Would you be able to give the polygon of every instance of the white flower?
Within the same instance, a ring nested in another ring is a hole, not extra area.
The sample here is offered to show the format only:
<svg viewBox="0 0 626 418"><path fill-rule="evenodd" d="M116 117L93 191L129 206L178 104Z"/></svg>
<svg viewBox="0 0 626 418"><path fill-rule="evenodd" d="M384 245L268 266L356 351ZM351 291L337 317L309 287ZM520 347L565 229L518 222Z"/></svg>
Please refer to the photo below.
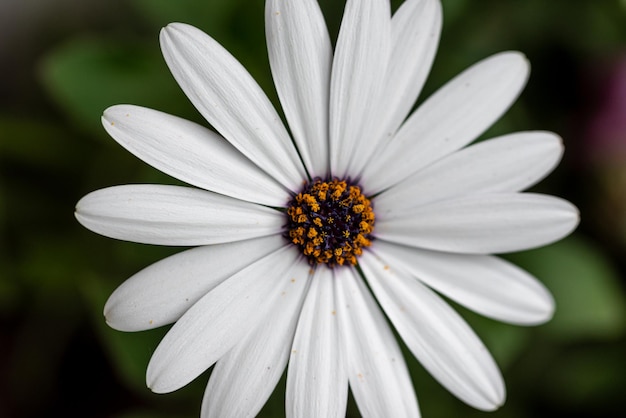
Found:
<svg viewBox="0 0 626 418"><path fill-rule="evenodd" d="M322 15L316 0L266 0L267 43L273 77L291 135L265 94L241 65L214 40L192 26L174 23L161 30L161 46L168 65L186 95L217 132L170 115L130 105L114 106L104 112L103 126L116 141L148 164L194 187L154 185L123 185L90 193L77 203L76 216L85 227L108 237L148 244L198 246L151 265L130 278L113 293L104 308L108 325L123 331L138 331L175 323L154 352L147 371L147 385L157 393L177 391L215 363L202 404L202 417L254 416L266 402L287 365L286 416L334 417L344 416L349 386L363 416L384 417L419 416L418 405L405 363L387 317L414 355L440 383L463 401L479 409L493 410L504 402L505 390L499 369L477 336L438 293L485 316L516 324L539 324L551 318L555 306L549 292L535 278L508 262L488 254L516 251L544 245L568 235L578 224L577 208L556 197L520 192L539 181L557 165L562 153L561 139L549 132L520 132L468 146L505 112L525 85L529 69L525 56L516 52L501 53L479 62L448 83L406 118L427 76L436 49L441 23L439 0L407 0L391 18L388 0L348 0L334 54Z"/></svg>

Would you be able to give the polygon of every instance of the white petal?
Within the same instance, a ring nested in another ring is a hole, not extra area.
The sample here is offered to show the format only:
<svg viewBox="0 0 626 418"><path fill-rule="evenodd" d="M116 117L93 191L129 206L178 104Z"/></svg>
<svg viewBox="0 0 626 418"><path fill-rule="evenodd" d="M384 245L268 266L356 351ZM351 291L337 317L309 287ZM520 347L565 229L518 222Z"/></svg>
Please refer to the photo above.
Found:
<svg viewBox="0 0 626 418"><path fill-rule="evenodd" d="M332 58L332 48L325 22L317 1L313 0L296 1L268 0L266 4L266 33L269 57L274 81L284 112L305 165L311 176L325 178L329 173L328 148L328 112L330 77Z"/></svg>
<svg viewBox="0 0 626 418"><path fill-rule="evenodd" d="M494 410L503 403L505 396L504 382L497 366L485 347L471 329L454 310L432 291L413 278L389 266L368 251L360 259L360 265L372 289L383 309L410 350L422 364L440 383L461 400L478 409L485 410Z"/></svg>
<svg viewBox="0 0 626 418"><path fill-rule="evenodd" d="M513 252L546 245L565 237L574 230L579 221L578 211L571 203L555 197L528 193L505 193L489 195L473 195L422 206L393 219L377 219L376 228L376 237L396 243L442 251L480 254Z"/></svg>
<svg viewBox="0 0 626 418"><path fill-rule="evenodd" d="M396 340L385 318L355 269L349 268L337 269L335 281L340 332L344 344L347 368L351 390L362 416L375 417L392 417L396 418L420 416L417 402L406 364Z"/></svg>
<svg viewBox="0 0 626 418"><path fill-rule="evenodd" d="M220 136L208 129L192 122L154 110L130 105L118 105L105 110L102 120L103 126L114 139L129 151L147 163L165 173L194 186L244 200L272 206L282 206L289 200L288 191L255 165Z"/></svg>
<svg viewBox="0 0 626 418"><path fill-rule="evenodd" d="M455 254L430 251L388 243L378 239L374 251L393 268L405 270L429 286L453 300L478 313L497 320L516 324L527 325L539 324L547 321L552 317L554 310L554 301L549 291L536 279L528 273L514 265L497 257L484 255Z"/></svg>
<svg viewBox="0 0 626 418"><path fill-rule="evenodd" d="M291 140L279 116L262 90L240 63L213 39L198 29L185 24L173 23L162 29L160 39L164 57L172 73L187 96L209 123L243 154L282 184L291 190L298 190L306 174Z"/></svg>
<svg viewBox="0 0 626 418"><path fill-rule="evenodd" d="M149 244L194 246L230 242L281 233L284 217L279 211L206 191L189 187L158 185L124 185L105 188L88 194L77 203L75 216L82 225L95 232L111 238Z"/></svg>
<svg viewBox="0 0 626 418"><path fill-rule="evenodd" d="M289 274L293 269L294 264L299 263L299 255L290 244L242 270L223 282L193 305L170 330L165 336L153 354L147 369L147 384L155 393L167 393L178 389L186 385L207 369L239 342L264 318L274 304L279 303L282 293L292 280Z"/></svg>
<svg viewBox="0 0 626 418"><path fill-rule="evenodd" d="M333 282L334 278L331 270L323 266L316 270L299 319L292 348L287 375L286 406L287 417L329 417L344 417L346 412L348 389L348 381L344 361L341 355Z"/></svg>
<svg viewBox="0 0 626 418"><path fill-rule="evenodd" d="M526 82L529 71L529 63L522 54L515 52L507 52L494 55L472 66L448 83L429 98L412 114L385 148L370 161L363 173L362 183L367 185L369 194L376 193L395 184L433 162L463 147L475 139L494 123L509 107L518 96Z"/></svg>
<svg viewBox="0 0 626 418"><path fill-rule="evenodd" d="M295 264L287 276L293 279L284 283L280 299L271 308L270 312L255 329L244 338L231 350L220 359L213 370L203 399L201 416L221 418L232 417L253 417L257 415L271 394L283 373L291 351L291 345L304 296L309 284L310 267L304 262Z"/></svg>
<svg viewBox="0 0 626 418"><path fill-rule="evenodd" d="M422 88L430 70L438 45L442 19L441 6L439 0L408 0L403 3L393 16L392 21L392 49L385 79L385 87L380 101L377 105L378 118L367 134L373 138L383 138L376 150L382 150L393 136L412 108Z"/></svg>
<svg viewBox="0 0 626 418"><path fill-rule="evenodd" d="M151 265L132 276L116 289L109 298L104 308L104 315L109 326L122 331L136 331L154 328L175 322L194 304L203 296L226 279L257 260L279 249L286 242L280 234L272 236L231 243L198 247L170 256Z"/></svg>
<svg viewBox="0 0 626 418"><path fill-rule="evenodd" d="M376 199L376 213L391 217L413 209L418 206L458 196L480 193L514 192L526 189L545 177L560 161L563 151L562 140L556 135L549 132L521 132L486 141L468 147L436 162L383 192Z"/></svg>
<svg viewBox="0 0 626 418"><path fill-rule="evenodd" d="M351 172L356 173L375 147L379 138L368 138L368 125L376 115L376 105L382 92L390 51L391 26L390 7L388 0L348 0L346 5L337 43L333 64L330 95L330 157L331 175L344 178Z"/></svg>

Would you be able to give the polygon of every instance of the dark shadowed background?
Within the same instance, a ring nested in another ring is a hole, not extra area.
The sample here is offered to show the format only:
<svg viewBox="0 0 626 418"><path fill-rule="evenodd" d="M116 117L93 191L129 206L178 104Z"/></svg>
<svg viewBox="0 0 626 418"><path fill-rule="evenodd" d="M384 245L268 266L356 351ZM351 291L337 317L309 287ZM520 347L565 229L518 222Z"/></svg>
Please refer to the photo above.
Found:
<svg viewBox="0 0 626 418"><path fill-rule="evenodd" d="M208 373L173 395L155 395L145 388L144 375L148 359L166 329L128 335L106 327L101 312L107 296L123 280L146 265L179 250L113 241L85 230L73 219L74 204L87 192L107 186L128 183L170 183L174 181L131 156L106 135L99 121L104 108L121 102L147 106L202 122L174 81L160 55L157 33L168 22L180 21L197 25L223 44L246 66L276 104L265 48L262 0L0 0L0 417L25 418L46 416L102 418L197 417ZM496 413L474 411L450 395L429 376L410 354L406 356L425 418L466 417L518 418L527 417L626 417L626 46L626 0L443 0L444 22L440 48L421 100L466 67L494 53L511 49L523 51L533 64L530 82L518 102L484 137L520 130L546 129L563 136L567 152L558 170L534 189L572 200L582 211L582 224L573 236L546 248L505 256L535 274L551 289L558 304L554 320L544 326L525 328L501 324L461 311L487 344L503 371L508 391L508 402ZM344 1L320 0L333 36L337 33ZM283 416L284 380L261 413L263 417ZM353 402L348 409L351 417L359 416Z"/></svg>

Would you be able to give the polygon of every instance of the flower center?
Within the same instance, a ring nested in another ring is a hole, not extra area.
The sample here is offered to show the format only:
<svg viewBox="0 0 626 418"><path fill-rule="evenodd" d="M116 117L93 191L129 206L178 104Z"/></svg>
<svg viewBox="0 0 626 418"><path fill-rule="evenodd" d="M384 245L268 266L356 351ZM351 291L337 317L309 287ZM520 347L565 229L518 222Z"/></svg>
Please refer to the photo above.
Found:
<svg viewBox="0 0 626 418"><path fill-rule="evenodd" d="M375 217L370 200L361 193L361 188L347 181L335 179L328 181L316 180L305 184L301 192L289 202L287 212L288 218L287 229L285 235L293 244L299 247L311 265L325 263L330 267L347 263L354 265L357 261L357 256L362 255L363 248L371 245Z"/></svg>

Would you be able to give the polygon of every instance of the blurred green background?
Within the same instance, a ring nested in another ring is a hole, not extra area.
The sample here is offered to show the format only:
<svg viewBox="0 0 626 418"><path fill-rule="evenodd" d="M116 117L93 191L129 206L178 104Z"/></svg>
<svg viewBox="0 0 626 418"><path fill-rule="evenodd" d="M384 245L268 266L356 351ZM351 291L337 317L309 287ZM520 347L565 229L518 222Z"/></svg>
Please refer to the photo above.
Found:
<svg viewBox="0 0 626 418"><path fill-rule="evenodd" d="M72 215L75 202L87 192L110 185L129 183L173 183L171 179L131 156L106 135L98 119L108 105L131 103L151 107L202 122L179 89L161 59L158 42L159 28L174 20L198 25L228 48L249 70L276 103L264 42L263 0L0 0L0 417L197 417L207 374L172 395L155 395L145 388L144 375L149 356L166 330L127 334L111 330L104 323L101 310L109 293L131 274L178 249L131 244L100 237L80 227ZM423 415L428 418L459 416L505 418L568 416L573 417L626 417L626 131L626 0L443 0L444 26L438 55L421 100L467 66L489 55L509 48L525 52L534 67L527 88L512 109L485 136L520 130L543 129L558 132L567 144L564 162L536 190L565 197L580 207L583 221L574 236L546 248L506 256L536 275L552 290L558 305L554 320L540 327L524 328L502 324L462 311L491 350L503 371L509 396L505 406L493 414L475 411L449 395L407 354ZM344 0L320 0L333 37L337 34ZM284 380L261 413L263 417L283 416ZM349 416L359 416L354 404L350 403Z"/></svg>

